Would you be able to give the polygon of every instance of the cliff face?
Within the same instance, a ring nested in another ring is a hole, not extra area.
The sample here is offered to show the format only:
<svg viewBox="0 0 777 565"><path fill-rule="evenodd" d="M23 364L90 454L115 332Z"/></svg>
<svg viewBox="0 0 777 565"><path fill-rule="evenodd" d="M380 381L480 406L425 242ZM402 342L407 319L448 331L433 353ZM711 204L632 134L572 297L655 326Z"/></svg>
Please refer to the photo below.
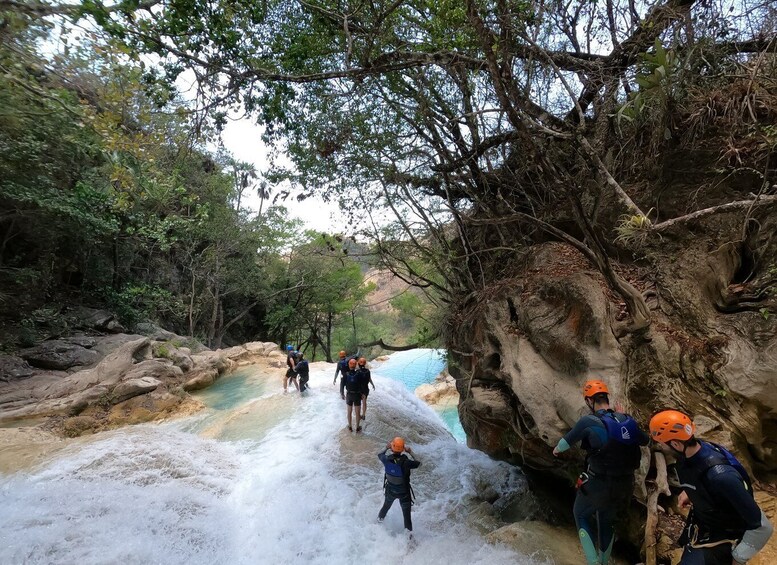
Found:
<svg viewBox="0 0 777 565"><path fill-rule="evenodd" d="M551 456L552 447L586 410L581 391L584 381L596 378L609 383L614 400L646 426L652 412L668 407L683 409L694 415L702 436L734 446L751 464L756 475L777 471L777 315L774 311L774 289L777 270L777 212L771 204L756 210L751 229L743 231L743 213L722 213L649 234L637 261L614 263L615 270L643 294L652 316L648 331L617 337L614 328L626 316L625 306L609 288L601 274L574 249L559 242L533 245L520 266L459 308L451 318L451 370L461 396L459 412L471 446L498 457L561 475L579 468L579 461L567 460L561 464Z"/></svg>

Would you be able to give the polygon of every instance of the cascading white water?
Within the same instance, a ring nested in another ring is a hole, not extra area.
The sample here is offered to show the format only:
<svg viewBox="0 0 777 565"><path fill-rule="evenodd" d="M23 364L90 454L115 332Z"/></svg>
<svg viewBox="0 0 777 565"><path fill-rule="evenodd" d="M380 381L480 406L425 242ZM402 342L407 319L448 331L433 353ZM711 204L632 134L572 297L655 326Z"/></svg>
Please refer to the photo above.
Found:
<svg viewBox="0 0 777 565"><path fill-rule="evenodd" d="M312 390L303 397L296 393L282 394L277 374L269 378L250 368L235 376L228 398L213 390L202 396L214 408L194 418L162 425L142 425L102 434L85 444L69 448L40 469L0 479L0 563L106 564L110 563L263 564L307 563L336 564L408 563L528 564L541 562L489 543L465 521L478 485L489 484L498 492L524 488L519 473L455 442L437 415L401 384L374 374L377 390L370 395L366 429L360 435L345 430L345 409L332 380L332 365L314 364L311 371ZM418 503L413 508L415 541L409 546L397 503L382 525L375 520L382 501L382 466L375 455L395 434L404 436L422 463L412 479Z"/></svg>

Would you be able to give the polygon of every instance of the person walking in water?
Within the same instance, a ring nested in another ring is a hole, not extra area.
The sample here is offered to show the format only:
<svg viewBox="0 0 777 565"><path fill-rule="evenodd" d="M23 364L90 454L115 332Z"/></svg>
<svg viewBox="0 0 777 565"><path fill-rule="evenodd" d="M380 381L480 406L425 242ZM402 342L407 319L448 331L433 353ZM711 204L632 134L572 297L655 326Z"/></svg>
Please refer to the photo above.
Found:
<svg viewBox="0 0 777 565"><path fill-rule="evenodd" d="M356 421L356 432L361 432L360 419L360 408L361 404L363 387L360 378L360 374L356 371L357 362L355 358L348 361L348 369L343 378L341 378L340 391L341 396L346 402L346 406L348 426L349 431L353 431L352 413L355 411Z"/></svg>
<svg viewBox="0 0 777 565"><path fill-rule="evenodd" d="M610 409L608 387L602 381L594 380L585 383L583 390L585 403L592 412L581 418L576 424L558 443L552 452L555 457L579 441L586 452L586 470L578 477L573 513L587 565L606 565L609 561L615 537L614 523L618 513L629 505L633 490L634 472L639 466L641 457L640 446L647 445L650 439L639 427L631 416Z"/></svg>
<svg viewBox="0 0 777 565"><path fill-rule="evenodd" d="M336 370L333 381L333 385L335 385L337 381L338 373L340 376L342 386L342 381L346 374L348 370L348 360L346 357L346 351L339 351L339 360L336 367Z"/></svg>
<svg viewBox="0 0 777 565"><path fill-rule="evenodd" d="M287 392L288 388L289 382L293 383L296 389L299 391L299 386L297 381L296 364L296 353L292 345L287 345L287 370L284 379L284 392Z"/></svg>
<svg viewBox="0 0 777 565"><path fill-rule="evenodd" d="M308 383L309 379L309 365L308 360L304 359L304 355L302 352L298 352L296 358L296 371L299 376L299 389L300 393L304 392L309 387Z"/></svg>
<svg viewBox="0 0 777 565"><path fill-rule="evenodd" d="M357 370L362 386L361 419L366 421L367 399L369 392L370 384L375 391L375 386L371 378L371 372L366 366L367 361L365 357L358 358L358 366Z"/></svg>
<svg viewBox="0 0 777 565"><path fill-rule="evenodd" d="M724 447L695 438L696 427L688 415L675 410L663 410L652 417L649 426L652 439L668 447L677 459L676 467L682 490L677 500L681 507L691 507L685 530L678 543L685 548L679 565L729 565L744 564L758 553L766 544L773 532L773 526L754 500L751 480L741 463Z"/></svg>
<svg viewBox="0 0 777 565"><path fill-rule="evenodd" d="M378 457L383 464L385 469L384 482L384 503L378 514L378 521L382 523L395 500L399 500L403 515L405 528L408 532L412 532L411 508L414 496L410 483L411 470L419 467L421 463L413 454L411 448L407 446L402 437L395 437L392 441L388 442L383 450L378 453Z"/></svg>

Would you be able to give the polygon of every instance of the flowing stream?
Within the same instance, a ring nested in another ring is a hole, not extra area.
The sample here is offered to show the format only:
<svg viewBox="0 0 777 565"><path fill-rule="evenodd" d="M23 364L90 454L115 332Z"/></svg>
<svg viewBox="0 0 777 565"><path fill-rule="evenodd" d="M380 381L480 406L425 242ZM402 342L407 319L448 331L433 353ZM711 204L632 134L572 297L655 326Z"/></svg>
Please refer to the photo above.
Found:
<svg viewBox="0 0 777 565"><path fill-rule="evenodd" d="M195 417L160 425L140 425L98 435L67 448L36 469L0 478L0 563L126 564L274 564L297 563L345 564L402 563L532 564L545 562L487 542L468 517L480 500L475 495L486 486L505 494L526 488L519 472L457 442L439 416L396 379L382 374L379 366L372 372L377 388L370 396L365 432L357 435L346 431L344 405L332 380L335 366L318 362L311 366L311 390L302 397L296 392L284 394L279 384L282 370L251 366L232 374L198 396L209 408ZM382 467L375 454L395 435L403 435L423 464L412 476L417 502L413 509L415 539L410 543L403 530L401 511L396 504L382 525L375 520L382 501Z"/></svg>

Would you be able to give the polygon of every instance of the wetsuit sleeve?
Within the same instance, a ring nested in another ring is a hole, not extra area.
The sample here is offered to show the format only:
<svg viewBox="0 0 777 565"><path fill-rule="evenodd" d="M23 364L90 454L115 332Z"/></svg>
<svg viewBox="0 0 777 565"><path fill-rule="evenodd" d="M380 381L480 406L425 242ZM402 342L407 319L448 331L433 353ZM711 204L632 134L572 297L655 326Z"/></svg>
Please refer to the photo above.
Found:
<svg viewBox="0 0 777 565"><path fill-rule="evenodd" d="M420 461L414 460L407 460L407 465L409 469L415 469L419 467L420 467L421 463Z"/></svg>
<svg viewBox="0 0 777 565"><path fill-rule="evenodd" d="M340 384L340 391L341 397L344 393L345 383L345 379L343 378L342 377Z"/></svg>
<svg viewBox="0 0 777 565"><path fill-rule="evenodd" d="M573 445L587 438L591 448L596 449L602 447L603 442L599 434L596 433L595 427L601 427L606 437L606 431L600 421L596 416L585 416L578 421L575 425L559 442L557 446L558 450L562 452L567 450Z"/></svg>
<svg viewBox="0 0 777 565"><path fill-rule="evenodd" d="M386 460L386 457L385 450L382 451L378 453L378 458L379 458L381 462L385 464Z"/></svg>
<svg viewBox="0 0 777 565"><path fill-rule="evenodd" d="M650 441L650 437L641 429L638 429L640 435L639 440L639 444L640 446L644 446L648 445Z"/></svg>

